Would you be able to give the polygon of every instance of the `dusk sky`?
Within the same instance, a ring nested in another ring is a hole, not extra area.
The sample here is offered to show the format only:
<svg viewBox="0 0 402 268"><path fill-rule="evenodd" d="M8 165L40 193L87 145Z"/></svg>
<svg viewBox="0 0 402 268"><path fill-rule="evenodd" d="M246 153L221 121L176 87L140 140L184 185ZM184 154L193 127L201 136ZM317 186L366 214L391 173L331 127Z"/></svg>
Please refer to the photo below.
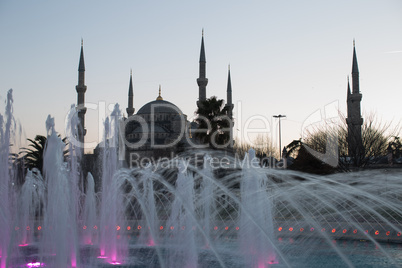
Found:
<svg viewBox="0 0 402 268"><path fill-rule="evenodd" d="M244 140L245 123L251 119L249 128L262 126L262 118L272 125L272 138L277 142L277 121L271 116L283 113L288 117L282 121L282 146L301 137L303 124L313 113L331 103L337 102L341 112L346 113L347 76L351 74L353 45L355 39L360 75L363 115L375 112L380 121L397 123L401 121L402 81L402 1L341 0L335 1L137 1L50 1L22 1L1 0L0 5L0 113L4 115L4 103L7 91L12 87L14 94L14 115L24 129L23 140L46 134L45 123L48 113L55 117L56 129L63 137L66 117L72 103L76 105L80 44L83 37L87 87L86 101L89 105L86 120L87 135L86 142L96 144L100 139L99 132L105 112L102 107L111 105L119 103L123 113L126 113L130 68L133 73L134 95L134 107L137 112L143 105L157 97L160 84L163 98L177 105L191 120L194 115L198 93L197 79L202 28L204 32L208 84L207 95L226 99L227 70L230 63L231 69L235 123L235 135Z"/></svg>

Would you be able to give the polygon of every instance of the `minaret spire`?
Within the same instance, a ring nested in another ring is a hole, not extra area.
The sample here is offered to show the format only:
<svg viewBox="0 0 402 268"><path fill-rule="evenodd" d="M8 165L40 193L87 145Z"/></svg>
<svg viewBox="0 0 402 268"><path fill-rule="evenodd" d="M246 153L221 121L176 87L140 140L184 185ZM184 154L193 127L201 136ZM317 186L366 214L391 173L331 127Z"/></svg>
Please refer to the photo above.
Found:
<svg viewBox="0 0 402 268"><path fill-rule="evenodd" d="M199 99L197 103L197 106L199 106L199 102L205 101L206 99L206 87L208 83L208 79L206 77L206 61L205 57L204 40L204 30L202 30L201 50L200 51L199 70L199 78L197 79L197 83L199 87Z"/></svg>
<svg viewBox="0 0 402 268"><path fill-rule="evenodd" d="M80 125L78 131L78 140L80 143L82 155L83 155L84 151L84 137L86 133L85 124L85 115L86 111L85 102L85 93L87 89L87 87L85 84L85 69L84 58L83 45L83 41L81 38L81 47L79 64L78 73L78 85L76 86L77 96L77 106L78 116L80 120Z"/></svg>
<svg viewBox="0 0 402 268"><path fill-rule="evenodd" d="M130 80L129 84L128 99L128 106L126 110L129 117L134 114L135 108L134 110L133 103L133 96L134 98L133 91L132 73L132 70L130 70Z"/></svg>
<svg viewBox="0 0 402 268"><path fill-rule="evenodd" d="M359 72L357 60L355 44L355 40L353 40L353 54L352 71L352 86L353 93L358 93L360 92L359 87Z"/></svg>
<svg viewBox="0 0 402 268"><path fill-rule="evenodd" d="M203 62L206 63L205 55L204 40L204 30L202 30L202 38L201 43L200 58L199 62ZM201 72L201 69L200 70ZM205 75L205 72L204 73Z"/></svg>
<svg viewBox="0 0 402 268"><path fill-rule="evenodd" d="M85 71L84 57L83 48L83 39L81 39L81 47L80 58L78 71L86 72Z"/></svg>
<svg viewBox="0 0 402 268"><path fill-rule="evenodd" d="M232 97L232 89L231 82L230 69L230 65L228 65L228 73L227 90L227 102L226 106L228 107L228 115L231 120L232 118L232 112L233 108Z"/></svg>
<svg viewBox="0 0 402 268"><path fill-rule="evenodd" d="M227 92L227 102L225 106L226 106L227 114L229 118L230 122L229 121L230 124L229 129L230 127L229 143L228 147L231 148L233 147L233 128L234 124L233 119L233 110L234 106L232 102L232 91L231 80L230 69L230 65L228 65L228 73Z"/></svg>

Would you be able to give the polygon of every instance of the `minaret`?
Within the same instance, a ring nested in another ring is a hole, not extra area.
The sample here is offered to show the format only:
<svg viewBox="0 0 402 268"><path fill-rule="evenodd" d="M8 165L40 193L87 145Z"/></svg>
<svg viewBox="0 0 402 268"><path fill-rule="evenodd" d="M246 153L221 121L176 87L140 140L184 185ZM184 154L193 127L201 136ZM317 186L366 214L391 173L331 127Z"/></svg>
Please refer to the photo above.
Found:
<svg viewBox="0 0 402 268"><path fill-rule="evenodd" d="M348 85L347 107L348 113L346 121L348 128L348 155L353 158L356 165L360 165L360 161L364 156L364 149L362 139L362 133L361 128L363 123L363 119L361 115L361 105L362 95L359 88L359 73L356 52L355 45L355 41L353 41L353 51L352 74L352 92L350 89L349 82Z"/></svg>
<svg viewBox="0 0 402 268"><path fill-rule="evenodd" d="M225 104L227 110L227 114L230 120L230 139L229 148L232 148L233 146L233 128L234 124L233 119L233 110L234 106L232 102L232 90L231 83L230 68L230 64L228 67L228 73L227 92L227 101L226 106Z"/></svg>
<svg viewBox="0 0 402 268"><path fill-rule="evenodd" d="M230 68L230 64L228 67L228 74L227 91L227 102L225 106L226 106L228 111L228 115L231 120L233 119L233 108L234 106L232 102L232 90L231 83Z"/></svg>
<svg viewBox="0 0 402 268"><path fill-rule="evenodd" d="M134 110L133 103L133 96L134 98L133 91L132 74L132 70L130 70L130 80L129 84L128 99L128 107L126 109L128 116L129 117L134 114L135 108Z"/></svg>
<svg viewBox="0 0 402 268"><path fill-rule="evenodd" d="M81 40L81 48L79 65L78 72L78 85L76 86L77 96L77 106L78 116L80 120L80 126L78 130L78 140L81 144L81 150L83 156L84 148L84 137L86 133L85 124L85 115L86 111L85 102L85 93L87 89L87 87L85 84L85 66L84 61L83 44L83 40Z"/></svg>
<svg viewBox="0 0 402 268"><path fill-rule="evenodd" d="M205 101L206 99L206 87L208 83L208 79L206 77L206 63L204 45L204 32L202 29L202 34L201 47L199 65L199 78L197 79L197 83L199 87L199 99L197 102L197 106L199 106L199 102Z"/></svg>

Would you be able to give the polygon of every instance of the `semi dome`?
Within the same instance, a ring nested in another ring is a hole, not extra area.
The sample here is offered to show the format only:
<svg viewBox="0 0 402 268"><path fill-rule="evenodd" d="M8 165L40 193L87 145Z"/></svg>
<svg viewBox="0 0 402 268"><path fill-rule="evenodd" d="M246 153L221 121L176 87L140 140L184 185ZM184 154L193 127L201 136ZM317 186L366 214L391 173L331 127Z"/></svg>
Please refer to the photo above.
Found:
<svg viewBox="0 0 402 268"><path fill-rule="evenodd" d="M148 103L141 107L137 113L137 115L151 114L152 112L155 113L173 114L180 115L182 114L181 110L174 104L170 102L163 100L158 100L152 101Z"/></svg>

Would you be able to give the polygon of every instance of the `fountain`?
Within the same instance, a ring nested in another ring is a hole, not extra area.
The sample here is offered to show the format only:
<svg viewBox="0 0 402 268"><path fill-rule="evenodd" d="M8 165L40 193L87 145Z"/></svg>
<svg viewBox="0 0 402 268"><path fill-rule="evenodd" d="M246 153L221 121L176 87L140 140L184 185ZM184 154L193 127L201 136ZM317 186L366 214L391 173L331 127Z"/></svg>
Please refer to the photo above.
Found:
<svg viewBox="0 0 402 268"><path fill-rule="evenodd" d="M106 121L102 152L101 192L96 193L92 174L81 174L79 150L70 143L68 158L63 155L64 144L55 131L53 118L47 119L48 140L44 156L44 171L41 175L38 170L28 171L24 185L17 187L13 184L13 175L9 159L9 145L13 137L12 96L11 90L8 95L5 117L0 116L0 146L0 268L11 267L295 267L361 266L394 267L402 265L401 247L402 215L402 172L398 170L381 170L318 176L283 170L261 168L252 149L242 160L217 152L188 152L161 164L128 169L121 167L118 158L119 139L118 124L121 115L118 106ZM71 134L77 125L71 115Z"/></svg>

